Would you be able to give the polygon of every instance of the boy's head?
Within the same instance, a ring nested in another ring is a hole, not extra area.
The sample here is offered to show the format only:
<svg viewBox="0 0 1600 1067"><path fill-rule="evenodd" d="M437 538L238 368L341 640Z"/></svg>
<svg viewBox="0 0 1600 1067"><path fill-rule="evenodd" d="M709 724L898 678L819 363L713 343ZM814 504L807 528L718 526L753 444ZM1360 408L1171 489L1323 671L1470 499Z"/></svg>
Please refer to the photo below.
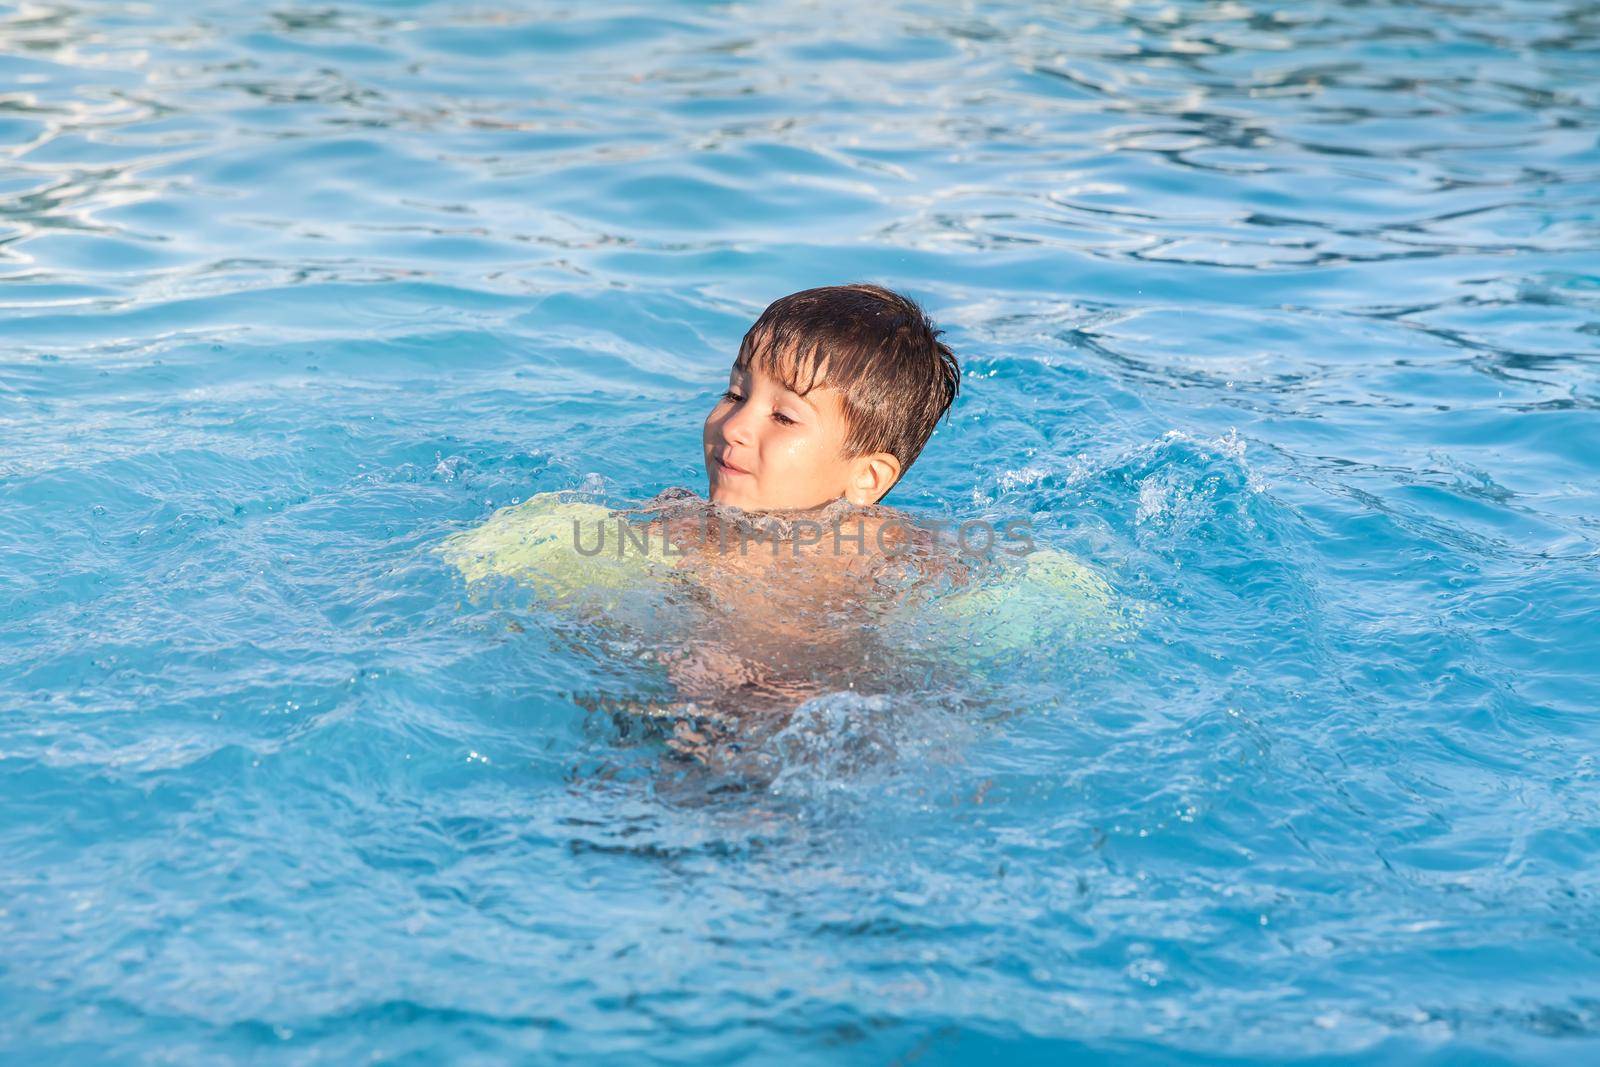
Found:
<svg viewBox="0 0 1600 1067"><path fill-rule="evenodd" d="M744 337L725 393L706 419L703 441L711 500L751 510L791 510L815 507L843 496L854 504L874 504L883 497L912 464L959 390L960 367L948 346L938 340L940 333L914 301L876 285L857 284L809 289L771 303Z"/></svg>

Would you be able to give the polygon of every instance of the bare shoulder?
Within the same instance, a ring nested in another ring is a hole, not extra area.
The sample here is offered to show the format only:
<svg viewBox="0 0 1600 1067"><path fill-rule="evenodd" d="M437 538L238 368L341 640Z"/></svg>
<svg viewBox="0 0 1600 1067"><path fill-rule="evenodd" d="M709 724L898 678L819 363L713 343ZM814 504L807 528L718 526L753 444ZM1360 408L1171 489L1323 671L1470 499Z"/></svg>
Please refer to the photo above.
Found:
<svg viewBox="0 0 1600 1067"><path fill-rule="evenodd" d="M714 589L735 581L748 589L765 588L768 593L808 590L827 599L927 586L958 587L972 581L978 562L959 551L941 531L943 525L885 505L853 505L841 499L817 508L792 512L750 512L713 503L685 489L672 489L622 514L648 532L649 543L671 563Z"/></svg>

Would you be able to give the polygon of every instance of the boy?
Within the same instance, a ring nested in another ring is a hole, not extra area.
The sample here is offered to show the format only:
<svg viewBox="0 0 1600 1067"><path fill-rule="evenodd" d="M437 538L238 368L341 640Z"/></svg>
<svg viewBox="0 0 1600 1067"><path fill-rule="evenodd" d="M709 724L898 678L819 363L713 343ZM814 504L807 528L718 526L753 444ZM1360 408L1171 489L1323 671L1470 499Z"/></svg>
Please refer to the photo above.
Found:
<svg viewBox="0 0 1600 1067"><path fill-rule="evenodd" d="M660 530L686 554L677 566L695 574L712 614L731 625L664 657L679 695L705 711L737 701L738 715L781 710L830 686L848 688L876 656L859 623L871 619L863 597L889 557L904 555L925 570L933 560L930 539L878 504L908 470L958 394L960 365L920 306L905 296L876 285L854 284L804 290L772 302L745 335L724 392L705 420L702 443L712 509L678 498L687 509L663 502Z"/></svg>
<svg viewBox="0 0 1600 1067"><path fill-rule="evenodd" d="M548 606L575 611L626 637L619 647L665 664L675 701L649 707L625 698L622 709L671 725L674 746L719 763L783 727L799 703L828 692L912 693L953 688L932 678L986 655L1047 647L1063 634L1089 632L1104 617L1109 591L1097 577L1062 552L1038 551L1009 531L977 553L962 538L959 556L880 502L910 468L957 394L961 368L916 303L880 286L857 284L805 290L772 303L744 336L725 391L706 418L702 438L710 502L682 489L665 492L629 520L598 506L544 494L494 514L482 527L449 538L441 550L469 581L495 576L516 578L533 587ZM966 580L988 561L1025 554L1031 587Z"/></svg>

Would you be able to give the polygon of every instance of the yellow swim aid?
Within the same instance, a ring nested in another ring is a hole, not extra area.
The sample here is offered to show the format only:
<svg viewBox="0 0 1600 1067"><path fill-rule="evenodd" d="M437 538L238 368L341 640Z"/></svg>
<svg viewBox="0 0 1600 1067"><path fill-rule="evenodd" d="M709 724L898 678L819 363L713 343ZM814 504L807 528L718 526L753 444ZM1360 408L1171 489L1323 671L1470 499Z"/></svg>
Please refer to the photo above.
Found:
<svg viewBox="0 0 1600 1067"><path fill-rule="evenodd" d="M441 544L438 552L469 584L500 576L531 587L544 599L561 602L607 600L624 591L636 589L665 578L673 569L670 562L621 534L620 521L609 508L596 504L562 499L559 493L539 493L522 503L497 510L479 527L452 535Z"/></svg>
<svg viewBox="0 0 1600 1067"><path fill-rule="evenodd" d="M911 639L921 639L966 659L1044 650L1061 643L1110 636L1126 628L1129 614L1119 607L1113 590L1094 570L1067 552L1045 548L1017 558L1004 558L998 573L987 576L977 586L959 588L921 603L909 603L897 613L897 621Z"/></svg>
<svg viewBox="0 0 1600 1067"><path fill-rule="evenodd" d="M510 579L532 589L544 603L605 613L617 611L629 593L649 593L670 583L693 580L662 553L659 538L646 545L621 535L627 521L603 505L563 499L559 493L540 493L519 504L499 509L477 528L451 535L437 552L471 584L494 578ZM960 660L977 660L1047 648L1066 642L1110 636L1126 629L1134 617L1095 571L1065 551L1043 548L1019 557L1003 556L976 584L929 596L912 593L891 611L883 626L894 639L939 650Z"/></svg>

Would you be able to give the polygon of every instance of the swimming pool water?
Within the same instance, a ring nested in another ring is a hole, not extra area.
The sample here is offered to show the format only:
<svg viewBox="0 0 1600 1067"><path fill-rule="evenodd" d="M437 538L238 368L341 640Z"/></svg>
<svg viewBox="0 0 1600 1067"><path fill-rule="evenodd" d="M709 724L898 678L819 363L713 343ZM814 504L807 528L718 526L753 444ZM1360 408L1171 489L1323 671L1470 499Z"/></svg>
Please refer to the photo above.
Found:
<svg viewBox="0 0 1600 1067"><path fill-rule="evenodd" d="M938 4L42 3L0 5L0 1056L13 1063L692 1062L1582 1062L1600 1053L1600 80L1600 10L1584 2ZM1142 618L1131 640L1047 646L946 700L889 692L824 697L765 744L780 773L759 788L731 789L583 704L656 684L644 665L586 651L511 588L472 598L432 549L531 493L584 486L621 505L678 484L702 489L698 429L745 326L776 295L854 278L890 283L922 299L967 367L962 397L892 502L929 517L1031 517L1041 539L1090 560Z"/></svg>

